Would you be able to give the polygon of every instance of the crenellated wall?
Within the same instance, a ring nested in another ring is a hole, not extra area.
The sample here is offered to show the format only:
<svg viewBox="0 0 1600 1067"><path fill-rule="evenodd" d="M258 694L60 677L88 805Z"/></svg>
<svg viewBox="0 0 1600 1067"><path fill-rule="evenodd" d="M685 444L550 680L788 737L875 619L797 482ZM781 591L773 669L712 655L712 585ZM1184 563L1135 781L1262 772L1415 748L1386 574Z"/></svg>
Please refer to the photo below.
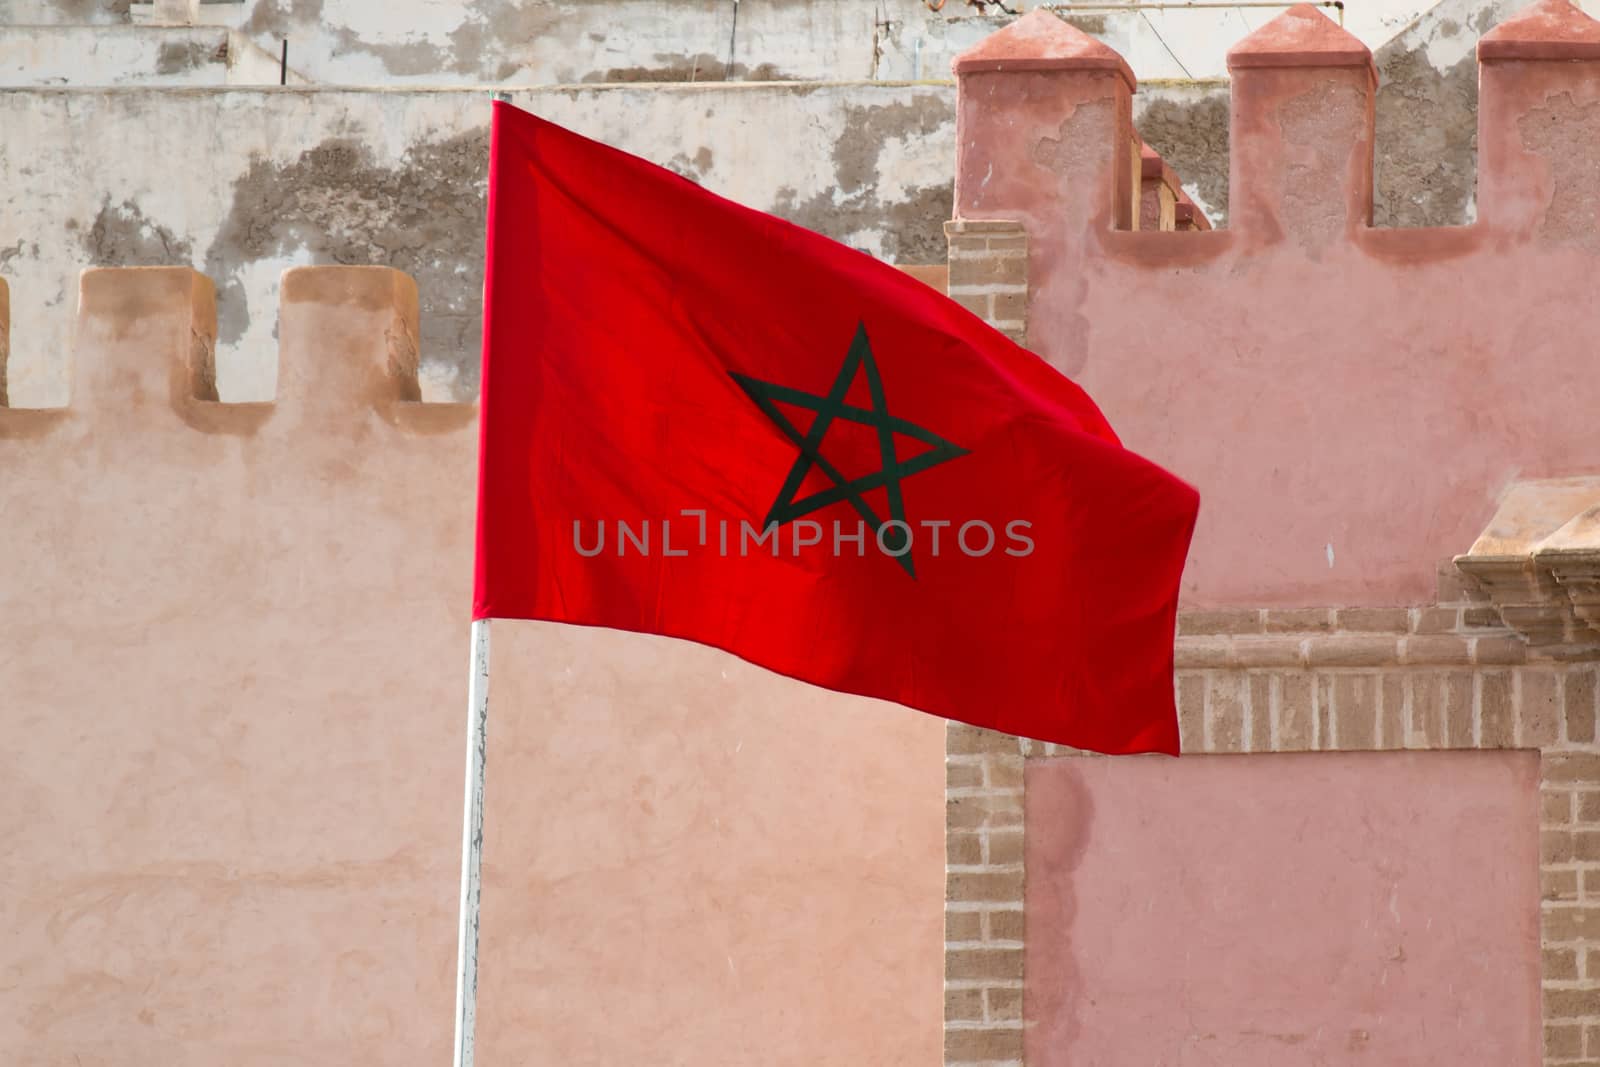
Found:
<svg viewBox="0 0 1600 1067"><path fill-rule="evenodd" d="M0 976L0 1060L10 1067L447 1062L450 1050L459 863L476 422L473 405L418 402L418 290L408 276L384 267L307 267L284 272L276 292L275 393L260 403L216 400L217 305L212 280L186 268L89 270L77 290L69 405L51 410L0 409ZM485 1063L927 1064L938 1056L940 722L905 709L819 691L694 645L583 628L494 623L478 1048ZM0 354L5 351L6 286L0 283Z"/></svg>
<svg viewBox="0 0 1600 1067"><path fill-rule="evenodd" d="M1569 7L1552 39L1517 43L1505 26L1482 40L1478 219L1472 226L1401 230L1371 229L1374 72L1366 49L1310 8L1292 12L1234 48L1231 123L1230 211L1226 230L1197 233L1127 232L1127 143L1131 131L1130 84L1108 49L1043 13L1024 18L959 60L957 218L1019 222L1029 238L1029 344L1095 395L1128 444L1198 485L1204 502L1183 592L1186 605L1409 604L1426 598L1435 561L1465 550L1512 479L1585 473L1600 464L1600 442L1590 430L1600 387L1587 371L1600 314L1588 291L1600 245L1593 166L1600 63L1589 62L1588 20Z"/></svg>
<svg viewBox="0 0 1600 1067"><path fill-rule="evenodd" d="M12 403L48 407L67 402L66 365L77 273L89 267L184 266L207 272L218 285L218 376L224 399L249 402L272 394L271 348L278 275L286 268L312 264L384 263L412 274L420 285L424 393L432 400L469 401L476 391L490 93L479 90L157 90L152 89L0 90L0 140L27 150L0 151L0 270L13 289ZM673 169L750 206L774 212L892 261L927 264L944 259L942 224L950 215L954 114L947 85L800 84L573 87L515 90L512 103Z"/></svg>
<svg viewBox="0 0 1600 1067"><path fill-rule="evenodd" d="M1129 444L1198 484L1203 501L1178 622L1175 689L1184 759L1107 759L957 725L947 735L946 1064L1000 1066L1140 1062L1246 1067L1376 1062L1586 1066L1600 1061L1600 775L1595 663L1600 657L1600 440L1593 431L1600 390L1591 352L1600 314L1589 294L1600 248L1595 176L1600 155L1600 26L1563 0L1541 0L1480 39L1477 222L1460 228L1372 229L1376 74L1368 50L1310 7L1293 8L1231 50L1230 183L1226 229L1183 230L1167 166L1150 152L1130 167L1132 77L1117 54L1043 13L1028 15L959 59L957 218L948 225L951 295L1085 384Z"/></svg>
<svg viewBox="0 0 1600 1067"><path fill-rule="evenodd" d="M1117 54L1039 12L964 57L957 133L940 86L788 86L533 91L518 100L885 255L923 247L956 150L956 217L946 228L950 293L1084 382L1131 444L1200 484L1205 500L1179 628L1177 694L1187 761L1076 763L1078 756L960 727L948 734L944 1050L949 1062L1040 1064L1105 1052L1134 1027L1152 1059L1177 1046L1196 1063L1246 1065L1491 1053L1505 1064L1600 1060L1600 770L1592 618L1597 554L1550 533L1593 526L1590 497L1517 544L1467 551L1513 482L1594 473L1595 165L1600 35L1569 8L1548 2L1483 41L1479 222L1459 229L1371 230L1374 86L1370 56L1314 13L1295 11L1234 52L1229 226L1210 232L1160 160L1139 153L1131 73ZM11 211L1 223L0 406L0 707L12 744L0 747L0 975L0 1060L26 1067L437 1061L449 1039L474 432L472 320L482 93L153 93L0 93L7 141L42 147L0 159ZM597 631L496 623L480 1031L485 1059L560 1063L925 1064L939 1057L939 723L906 710L811 690L693 646ZM1251 908L1275 906L1283 836L1300 834L1278 929L1316 929L1237 995L1210 967L1252 936ZM167 171L95 168L136 138L158 146ZM1436 563L1461 552L1503 581L1486 591ZM1472 943L1458 955L1418 941L1432 918ZM392 269L295 265L381 258L413 267L423 285ZM1172 848L1124 847L1160 817ZM1072 1017L1088 973L1112 999ZM1236 924L1202 944L1219 892ZM1360 999L1381 973L1412 999ZM729 116L793 135L751 140ZM1457 980L1479 1012L1433 994ZM1380 917L1352 943L1336 923ZM77 272L105 261L168 268ZM1433 1044L1416 1020L1455 1027ZM1062 891L1093 873L1097 895ZM1188 970L1145 963L1170 950Z"/></svg>

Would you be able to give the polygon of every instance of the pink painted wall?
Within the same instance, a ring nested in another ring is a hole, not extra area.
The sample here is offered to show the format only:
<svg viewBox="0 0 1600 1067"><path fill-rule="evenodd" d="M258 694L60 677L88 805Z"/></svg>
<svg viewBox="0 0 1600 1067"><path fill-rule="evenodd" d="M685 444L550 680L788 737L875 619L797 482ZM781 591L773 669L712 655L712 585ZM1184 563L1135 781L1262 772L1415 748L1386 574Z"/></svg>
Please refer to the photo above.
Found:
<svg viewBox="0 0 1600 1067"><path fill-rule="evenodd" d="M1473 1064L1532 1067L1540 1063L1537 800L1538 755L1530 752L1433 752L1030 761L1026 771L1027 1059L1028 1067L1337 1067L1362 1064Z"/></svg>
<svg viewBox="0 0 1600 1067"><path fill-rule="evenodd" d="M1229 229L1205 233L1143 233L1112 229L1123 200L1130 102L1126 86L1101 46L1041 12L1029 16L961 60L956 213L965 218L1023 221L1030 238L1029 346L1087 387L1128 444L1199 486L1203 505L1183 590L1187 607L1414 604L1429 599L1437 562L1467 550L1513 479L1590 473L1600 465L1593 413L1600 408L1600 377L1593 373L1600 307L1591 294L1600 254L1594 171L1600 164L1600 62L1570 62L1561 39L1591 33L1562 14L1511 58L1487 42L1480 103L1478 223L1469 227L1403 231L1370 230L1374 87L1366 49L1310 8L1252 37L1233 57Z"/></svg>
<svg viewBox="0 0 1600 1067"><path fill-rule="evenodd" d="M0 1063L10 1067L262 1067L289 1064L441 1064L450 1062L476 433L472 409L400 404L388 369L416 335L415 287L385 269L316 268L286 274L280 321L280 401L265 408L195 402L189 368L216 331L210 283L186 270L92 271L83 278L71 407L59 412L0 411ZM503 622L495 627L479 1051L482 1063L927 1065L939 1058L943 724L901 708L817 691L704 649L635 636Z"/></svg>

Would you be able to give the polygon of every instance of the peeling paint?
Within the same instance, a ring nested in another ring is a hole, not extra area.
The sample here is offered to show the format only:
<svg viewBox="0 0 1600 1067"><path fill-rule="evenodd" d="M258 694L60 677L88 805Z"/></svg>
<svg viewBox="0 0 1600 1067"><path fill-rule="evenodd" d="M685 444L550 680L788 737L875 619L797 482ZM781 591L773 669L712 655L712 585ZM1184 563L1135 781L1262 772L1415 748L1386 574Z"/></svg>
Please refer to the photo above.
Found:
<svg viewBox="0 0 1600 1067"><path fill-rule="evenodd" d="M107 197L90 227L80 235L81 245L92 266L114 267L129 266L188 266L192 257L192 242L177 235L170 229L147 218L134 202L126 200L114 206Z"/></svg>
<svg viewBox="0 0 1600 1067"><path fill-rule="evenodd" d="M667 168L688 179L697 183L702 182L706 174L711 171L714 161L714 156L710 148L701 145L692 157L684 152L680 152L664 164Z"/></svg>
<svg viewBox="0 0 1600 1067"><path fill-rule="evenodd" d="M800 80L795 76L787 74L773 63L763 63L753 67L737 62L730 66L714 55L703 52L693 56L656 55L657 66L614 67L603 71L594 71L584 75L581 81L587 84L600 83L653 83L737 81L754 81L763 82Z"/></svg>
<svg viewBox="0 0 1600 1067"><path fill-rule="evenodd" d="M218 342L234 343L244 335L251 312L239 266L245 263L287 255L304 256L312 263L383 264L412 274L418 284L423 350L435 353L471 353L481 332L479 308L487 178L487 130L478 129L436 141L424 141L410 146L396 165L380 164L360 138L333 138L306 150L287 165L257 158L233 185L232 204L205 256L204 270L218 286Z"/></svg>
<svg viewBox="0 0 1600 1067"><path fill-rule="evenodd" d="M1477 71L1475 55L1478 36L1521 5L1519 0L1442 0L1374 53L1380 76L1376 103L1376 149L1373 223L1381 227L1415 227L1465 224L1475 219Z"/></svg>
<svg viewBox="0 0 1600 1067"><path fill-rule="evenodd" d="M418 279L424 394L436 400L465 399L476 393L488 113L486 93L464 90L275 90L171 93L147 90L0 93L0 129L40 151L0 156L0 264L12 286L12 398L23 407L65 403L72 295L78 270L91 265L187 265L206 272L217 285L217 389L226 401L257 401L272 397L279 275L287 267L317 263L385 264ZM951 87L785 84L511 90L513 103L649 159L758 210L770 211L898 263L937 263L946 256L942 226L950 214L955 97ZM104 167L104 158L151 160L148 165ZM80 133L71 139L52 135L69 125Z"/></svg>
<svg viewBox="0 0 1600 1067"><path fill-rule="evenodd" d="M1410 227L1461 224L1471 221L1476 165L1477 64L1470 54L1445 71L1433 69L1422 50L1383 53L1376 107L1376 133L1379 150L1375 163L1374 225L1392 227Z"/></svg>
<svg viewBox="0 0 1600 1067"><path fill-rule="evenodd" d="M163 43L158 52L156 68L158 74L175 74L202 66L220 60L226 60L226 50L225 45L219 54L215 49L209 49L199 42L193 41Z"/></svg>
<svg viewBox="0 0 1600 1067"><path fill-rule="evenodd" d="M249 16L239 27L245 32L254 35L264 35L275 39L282 36L296 23L309 24L317 23L323 15L324 0L256 0Z"/></svg>
<svg viewBox="0 0 1600 1067"><path fill-rule="evenodd" d="M1352 154L1364 134L1366 96L1350 84L1330 83L1286 100L1275 113L1286 145L1302 149L1301 161L1286 166L1281 226L1309 253L1314 255L1348 226L1348 205L1342 193Z"/></svg>
<svg viewBox="0 0 1600 1067"><path fill-rule="evenodd" d="M397 44L369 42L347 27L332 27L335 55L363 52L376 57L388 74L399 77L426 75L444 68L446 53L441 46L425 41L413 41Z"/></svg>
<svg viewBox="0 0 1600 1067"><path fill-rule="evenodd" d="M1600 233L1595 222L1600 215L1600 165L1594 152L1572 151L1573 144L1600 144L1600 102L1577 104L1571 92L1561 92L1549 98L1542 107L1533 109L1519 120L1518 128L1523 148L1542 157L1549 170L1552 194L1542 220L1541 235L1554 240L1575 241L1591 249L1600 248Z"/></svg>
<svg viewBox="0 0 1600 1067"><path fill-rule="evenodd" d="M1032 159L1038 165L1055 173L1074 177L1101 167L1096 134L1112 126L1112 102L1107 99L1098 99L1077 105L1061 122L1055 137L1043 137L1033 146Z"/></svg>
<svg viewBox="0 0 1600 1067"><path fill-rule="evenodd" d="M0 0L0 24L25 25L38 23L55 24L104 24L127 20L131 0L35 0L31 3Z"/></svg>
<svg viewBox="0 0 1600 1067"><path fill-rule="evenodd" d="M898 101L875 107L845 106L844 123L832 150L836 186L800 200L792 186L781 188L771 210L778 216L895 262L937 263L947 256L943 225L953 211L953 180L947 160L922 160L923 166L896 169L898 173L938 175L941 180L903 184L892 192L880 188L882 155L894 149L897 139L918 139L948 150L954 119L943 98L926 96L907 102Z"/></svg>
<svg viewBox="0 0 1600 1067"><path fill-rule="evenodd" d="M6 273L10 268L12 263L22 257L29 246L27 242L19 238L10 247L0 247L0 273ZM38 254L38 247L35 243L31 248L31 254L35 256Z"/></svg>

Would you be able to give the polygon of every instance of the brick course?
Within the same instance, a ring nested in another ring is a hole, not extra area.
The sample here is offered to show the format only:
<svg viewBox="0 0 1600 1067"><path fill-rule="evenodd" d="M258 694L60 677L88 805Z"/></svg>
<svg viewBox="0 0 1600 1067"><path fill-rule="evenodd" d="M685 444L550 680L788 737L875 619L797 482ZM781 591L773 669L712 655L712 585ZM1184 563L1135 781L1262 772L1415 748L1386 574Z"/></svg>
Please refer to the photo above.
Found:
<svg viewBox="0 0 1600 1067"><path fill-rule="evenodd" d="M948 242L949 296L1019 344L1025 343L1028 299L1028 244L1025 231L1020 222L966 220L958 219L944 224Z"/></svg>

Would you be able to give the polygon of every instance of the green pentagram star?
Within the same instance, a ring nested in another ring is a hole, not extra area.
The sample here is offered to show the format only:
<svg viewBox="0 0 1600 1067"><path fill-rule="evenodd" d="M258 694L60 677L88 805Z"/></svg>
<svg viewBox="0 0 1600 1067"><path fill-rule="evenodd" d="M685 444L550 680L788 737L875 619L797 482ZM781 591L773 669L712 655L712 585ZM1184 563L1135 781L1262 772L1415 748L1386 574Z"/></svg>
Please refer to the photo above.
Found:
<svg viewBox="0 0 1600 1067"><path fill-rule="evenodd" d="M863 322L859 326L832 387L824 396L730 372L734 380L800 451L763 524L780 526L841 501L848 501L886 548L913 579L916 574L906 538L905 515L900 480L965 454L966 450L925 429L888 413L883 385ZM835 418L876 428L880 454L880 470L860 478L848 479L821 454L821 444ZM855 376L863 370L866 375L871 410L844 403ZM930 448L905 462L896 458L895 433L926 443ZM807 433L802 433L778 406L777 401L817 413ZM833 482L833 487L795 499L814 465ZM880 487L887 489L889 518L880 520L862 494ZM903 525L880 531L890 521Z"/></svg>

